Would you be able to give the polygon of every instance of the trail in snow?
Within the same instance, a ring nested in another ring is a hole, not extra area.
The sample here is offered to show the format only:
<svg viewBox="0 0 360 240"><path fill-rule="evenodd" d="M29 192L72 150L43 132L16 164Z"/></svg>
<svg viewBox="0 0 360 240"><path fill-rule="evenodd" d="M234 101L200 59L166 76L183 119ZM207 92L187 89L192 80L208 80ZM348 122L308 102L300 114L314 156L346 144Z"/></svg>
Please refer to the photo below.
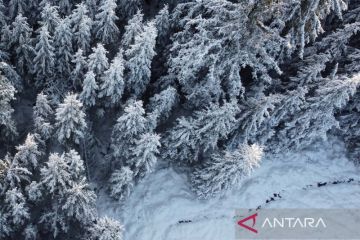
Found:
<svg viewBox="0 0 360 240"><path fill-rule="evenodd" d="M360 207L360 172L353 164L346 159L341 144L334 142L321 146L314 146L313 150L309 150L294 154L289 154L273 159L265 159L260 167L252 176L245 178L237 188L218 198L205 201L197 200L189 188L186 175L177 173L171 169L160 169L138 185L130 198L122 205L111 200L105 195L99 196L99 211L103 214L119 219L124 223L126 229L125 240L195 240L199 239L206 240L230 240L234 238L235 209L240 208L255 209L260 206L264 208L356 208ZM348 179L355 179L348 183Z"/></svg>

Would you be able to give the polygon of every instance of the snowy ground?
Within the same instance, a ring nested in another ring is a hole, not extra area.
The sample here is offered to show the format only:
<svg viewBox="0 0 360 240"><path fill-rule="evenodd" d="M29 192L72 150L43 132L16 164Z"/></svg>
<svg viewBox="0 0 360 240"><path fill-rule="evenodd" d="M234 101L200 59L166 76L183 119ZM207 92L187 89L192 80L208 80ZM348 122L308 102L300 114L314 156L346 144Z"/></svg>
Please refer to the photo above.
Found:
<svg viewBox="0 0 360 240"><path fill-rule="evenodd" d="M239 208L255 208L260 205L264 208L294 208L298 207L305 208L360 208L360 171L344 157L341 145L337 143L330 143L325 146L317 146L313 148L322 150L310 150L295 154L289 154L276 159L264 159L261 168L255 171L253 175L243 180L239 187L220 198L207 201L196 200L193 194L189 189L186 176L178 173L171 169L161 169L147 178L144 182L137 186L129 200L122 206L109 200L105 195L99 197L99 209L102 214L121 220L126 227L125 240L132 240L229 240L234 239L234 209ZM338 180L347 180L351 178L355 179L351 183L333 184L317 187L317 182L332 182ZM266 200L272 198L274 193L280 193L281 197L266 204ZM314 187L305 187L312 184Z"/></svg>

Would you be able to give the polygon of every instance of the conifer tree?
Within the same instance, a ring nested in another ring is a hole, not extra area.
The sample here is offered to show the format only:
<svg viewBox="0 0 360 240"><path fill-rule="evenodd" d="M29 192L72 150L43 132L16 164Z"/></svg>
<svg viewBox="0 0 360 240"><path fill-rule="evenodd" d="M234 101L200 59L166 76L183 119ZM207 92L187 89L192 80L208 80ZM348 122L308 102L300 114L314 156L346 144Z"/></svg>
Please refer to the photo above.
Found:
<svg viewBox="0 0 360 240"><path fill-rule="evenodd" d="M16 93L15 89L1 73L0 76L0 127L1 139L6 136L10 136L16 134L16 130L15 123L12 117L14 110L11 105L11 101L15 99L15 93Z"/></svg>
<svg viewBox="0 0 360 240"><path fill-rule="evenodd" d="M103 217L99 219L89 228L90 236L88 237L92 240L123 240L123 237L124 227L117 221L107 217Z"/></svg>
<svg viewBox="0 0 360 240"><path fill-rule="evenodd" d="M233 151L226 151L221 154L216 154L212 155L210 160L205 163L202 167L195 170L191 178L194 190L199 198L208 198L221 193L222 192L236 186L242 177L249 175L253 170L255 168L259 167L259 164L263 155L262 148L257 145L249 145L243 144Z"/></svg>
<svg viewBox="0 0 360 240"><path fill-rule="evenodd" d="M57 137L60 143L64 143L68 141L72 142L76 144L80 144L80 140L84 138L84 132L86 128L85 115L82 109L83 105L77 98L77 94L68 94L65 98L63 103L59 104L58 108L56 110L56 121L55 125L57 129Z"/></svg>
<svg viewBox="0 0 360 240"><path fill-rule="evenodd" d="M115 170L112 174L110 180L109 180L111 185L110 188L111 190L110 195L115 198L121 201L122 200L126 199L130 194L133 188L134 183L133 185L134 173L129 167L125 166L119 170Z"/></svg>
<svg viewBox="0 0 360 240"><path fill-rule="evenodd" d="M38 144L36 143L33 135L32 134L28 134L24 144L20 145L16 147L17 152L14 157L13 161L16 163L29 169L33 168L34 169L36 168L38 164L38 160L41 154L41 153L38 148Z"/></svg>
<svg viewBox="0 0 360 240"><path fill-rule="evenodd" d="M135 37L140 34L143 30L144 26L143 21L143 14L139 9L136 14L130 19L125 27L125 32L123 36L121 41L123 49L127 50L129 47L135 43Z"/></svg>
<svg viewBox="0 0 360 240"><path fill-rule="evenodd" d="M122 18L126 19L132 16L140 9L141 5L141 4L140 0L125 0L123 1L118 1L119 14L121 14Z"/></svg>
<svg viewBox="0 0 360 240"><path fill-rule="evenodd" d="M93 23L91 19L88 15L89 12L87 6L83 3L81 3L76 5L76 7L73 12L70 16L70 20L72 28L74 42L77 47L85 51L86 52L88 51L90 47L91 37L91 31Z"/></svg>
<svg viewBox="0 0 360 240"><path fill-rule="evenodd" d="M60 22L60 17L58 11L58 7L56 6L51 6L47 1L43 8L40 15L41 15L41 19L40 24L42 27L46 26L50 34L53 35L55 30L55 29Z"/></svg>
<svg viewBox="0 0 360 240"><path fill-rule="evenodd" d="M78 50L73 56L72 60L73 66L74 66L71 74L71 78L73 82L73 85L75 88L81 85L87 68L87 64L86 59L84 55L84 51L82 49L78 49Z"/></svg>
<svg viewBox="0 0 360 240"><path fill-rule="evenodd" d="M6 208L12 223L14 226L18 226L24 224L25 221L30 218L29 208L26 204L26 200L24 196L19 189L15 188L12 188L6 192L5 199Z"/></svg>
<svg viewBox="0 0 360 240"><path fill-rule="evenodd" d="M106 54L108 53L107 51L101 43L98 43L96 47L92 48L93 54L92 52L89 56L88 63L88 69L93 71L94 72L96 76L101 76L104 72L109 66L108 60Z"/></svg>
<svg viewBox="0 0 360 240"><path fill-rule="evenodd" d="M29 182L30 180L31 173L27 168L19 166L19 164L12 159L9 155L6 155L4 159L2 161L0 158L0 164L1 172L0 176L2 179L0 186L2 191L0 192L4 192L7 188L13 189L11 188L20 187L22 182Z"/></svg>
<svg viewBox="0 0 360 240"><path fill-rule="evenodd" d="M60 155L57 153L51 153L48 160L45 164L45 166L41 168L41 182L48 191L52 194L59 195L63 194L66 189L68 189L72 182L71 175L69 170L69 166L65 160L64 155Z"/></svg>
<svg viewBox="0 0 360 240"><path fill-rule="evenodd" d="M62 209L64 211L68 218L72 219L76 219L78 221L83 224L87 224L92 222L95 218L96 214L96 196L94 192L90 190L88 185L85 181L85 178L80 181L73 184L70 188L65 191L64 202Z"/></svg>
<svg viewBox="0 0 360 240"><path fill-rule="evenodd" d="M27 8L27 1L25 0L10 0L9 3L9 14L11 19L13 19L20 14L25 14L25 12Z"/></svg>
<svg viewBox="0 0 360 240"><path fill-rule="evenodd" d="M161 38L167 35L170 27L170 18L169 14L168 5L165 5L159 12L157 16L155 18L155 24L158 31L158 37L162 37Z"/></svg>
<svg viewBox="0 0 360 240"><path fill-rule="evenodd" d="M92 71L88 71L90 72L86 73L85 78L83 84L83 89L79 97L83 104L89 107L94 106L95 104L97 94L98 86L95 79L95 75Z"/></svg>
<svg viewBox="0 0 360 240"><path fill-rule="evenodd" d="M117 122L114 126L112 133L112 140L111 147L113 151L114 158L119 158L123 157L128 158L130 155L130 147L134 145L136 140L140 135L144 133L146 129L146 125L147 121L145 117L145 112L143 108L143 104L142 101L136 101L129 104L124 110L124 114L118 118Z"/></svg>
<svg viewBox="0 0 360 240"><path fill-rule="evenodd" d="M37 40L35 48L34 68L33 70L36 75L36 83L38 87L44 85L47 78L53 74L54 64L54 53L53 40L49 33L46 25L41 27Z"/></svg>
<svg viewBox="0 0 360 240"><path fill-rule="evenodd" d="M161 146L160 141L160 136L156 134L150 133L142 134L139 139L135 141L134 145L131 149L132 156L131 161L131 165L133 169L134 174L134 178L139 179L143 178L149 173L153 172L156 162L157 164L157 156L159 153L159 147Z"/></svg>
<svg viewBox="0 0 360 240"><path fill-rule="evenodd" d="M115 105L120 103L121 98L124 91L124 75L123 77L124 69L124 65L122 53L122 49L118 54L113 60L108 70L106 70L102 79L101 89L99 95L100 98L105 97L110 98L110 105Z"/></svg>
<svg viewBox="0 0 360 240"><path fill-rule="evenodd" d="M19 72L24 75L27 71L27 70L31 69L33 54L34 56L34 50L32 46L31 39L32 29L27 22L27 18L22 16L20 13L15 19L12 25L11 44L14 48L14 52L16 53L16 67Z"/></svg>
<svg viewBox="0 0 360 240"><path fill-rule="evenodd" d="M168 87L168 88L164 90L150 98L149 104L148 107L147 107L152 115L155 115L156 120L163 120L169 117L171 112L176 105L177 105L179 98L179 96L176 89L172 87Z"/></svg>
<svg viewBox="0 0 360 240"><path fill-rule="evenodd" d="M55 29L54 41L56 61L56 66L58 77L58 78L66 80L70 75L71 71L71 62L73 53L72 42L72 33L70 28L70 24L68 19L62 19L58 25Z"/></svg>
<svg viewBox="0 0 360 240"><path fill-rule="evenodd" d="M127 84L132 92L137 96L141 95L144 91L150 80L151 70L151 65L152 59L156 54L154 49L156 41L157 31L155 27L154 22L149 22L145 27L143 32L135 37L135 42L126 52L126 60L127 58L126 68L128 69Z"/></svg>
<svg viewBox="0 0 360 240"><path fill-rule="evenodd" d="M33 116L34 120L35 132L40 135L43 140L46 140L50 138L52 133L53 127L51 123L51 119L53 114L53 110L49 103L49 101L46 94L40 93L37 96L35 105L33 109Z"/></svg>
<svg viewBox="0 0 360 240"><path fill-rule="evenodd" d="M119 30L115 22L118 18L115 13L115 9L117 5L115 0L101 0L100 5L98 12L95 17L96 19L94 23L95 25L96 37L101 40L104 44L112 43L116 40L119 33Z"/></svg>

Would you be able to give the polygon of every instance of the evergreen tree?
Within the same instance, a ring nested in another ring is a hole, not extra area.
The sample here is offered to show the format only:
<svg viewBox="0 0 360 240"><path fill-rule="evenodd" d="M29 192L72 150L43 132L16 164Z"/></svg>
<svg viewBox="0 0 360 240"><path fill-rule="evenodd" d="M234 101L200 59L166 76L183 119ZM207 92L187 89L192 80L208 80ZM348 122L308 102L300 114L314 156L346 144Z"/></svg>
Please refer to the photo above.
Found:
<svg viewBox="0 0 360 240"><path fill-rule="evenodd" d="M82 179L85 173L85 168L83 162L83 161L80 156L75 150L72 149L64 155L65 160L69 167L69 171L71 174L71 178L75 181L77 182Z"/></svg>
<svg viewBox="0 0 360 240"><path fill-rule="evenodd" d="M263 155L262 148L257 145L248 145L244 144L239 146L235 151L226 151L221 154L215 154L211 156L211 160L206 162L201 168L196 169L192 175L191 180L194 190L199 198L209 198L233 187L237 185L242 177L249 175L253 170L255 168L259 167L259 164Z"/></svg>
<svg viewBox="0 0 360 240"><path fill-rule="evenodd" d="M33 54L34 56L34 50L32 46L31 40L32 28L28 25L27 18L19 14L15 19L12 25L11 44L14 48L14 52L16 53L16 67L19 72L24 75L27 71L27 70L31 69Z"/></svg>
<svg viewBox="0 0 360 240"><path fill-rule="evenodd" d="M33 70L36 75L36 82L37 86L41 86L45 84L45 82L49 76L50 77L53 73L54 65L54 50L52 37L51 37L47 28L46 25L42 27L41 27L37 40L37 42L35 48L34 68Z"/></svg>
<svg viewBox="0 0 360 240"><path fill-rule="evenodd" d="M0 209L0 237L3 238L9 237L10 233L12 232L12 228L11 227L9 223L8 225L9 220L8 219L8 214L3 213Z"/></svg>
<svg viewBox="0 0 360 240"><path fill-rule="evenodd" d="M45 164L45 166L41 168L41 182L44 186L51 194L56 195L61 195L71 186L72 182L71 175L69 170L69 166L65 160L64 155L60 155L57 153L51 153L48 160Z"/></svg>
<svg viewBox="0 0 360 240"><path fill-rule="evenodd" d="M65 201L62 206L62 210L64 210L66 215L71 219L75 219L83 224L91 223L90 222L95 219L96 213L96 195L93 191L89 189L88 184L85 183L85 178L80 181L73 184L70 188L65 191L65 198L64 196Z"/></svg>
<svg viewBox="0 0 360 240"><path fill-rule="evenodd" d="M6 25L8 18L5 14L6 12L6 8L4 4L3 0L0 0L0 29L1 29Z"/></svg>
<svg viewBox="0 0 360 240"><path fill-rule="evenodd" d="M58 7L59 5L59 12L63 15L67 15L71 12L72 6L72 1L68 0L53 0Z"/></svg>
<svg viewBox="0 0 360 240"><path fill-rule="evenodd" d="M8 155L7 154L3 160L0 159L0 176L2 179L0 186L2 191L0 192L4 192L7 188L13 189L11 188L20 187L22 182L29 182L30 180L31 173L27 168L19 166L20 165L16 162Z"/></svg>
<svg viewBox="0 0 360 240"><path fill-rule="evenodd" d="M89 238L92 240L123 240L123 235L124 229L122 225L118 222L117 221L107 217L103 217L99 219L89 228L90 234Z"/></svg>
<svg viewBox="0 0 360 240"><path fill-rule="evenodd" d="M112 133L112 138L111 149L112 147L114 157L117 158L123 157L127 158L131 155L129 148L134 145L136 140L139 136L145 132L146 128L146 123L147 121L145 117L145 112L143 108L143 104L142 101L136 101L129 104L124 110L124 114L118 118L117 122L114 126Z"/></svg>
<svg viewBox="0 0 360 240"><path fill-rule="evenodd" d="M78 100L76 94L68 94L65 98L63 103L59 104L58 108L56 110L56 121L55 125L57 129L57 137L59 142L63 143L67 141L71 141L76 144L80 144L80 140L84 138L84 132L86 128L85 115L82 109L83 104Z"/></svg>
<svg viewBox="0 0 360 240"><path fill-rule="evenodd" d="M111 190L110 195L115 198L121 201L122 200L126 199L130 194L133 188L133 182L134 174L129 167L125 166L119 170L115 170L112 174L110 180L111 185L110 188Z"/></svg>
<svg viewBox="0 0 360 240"><path fill-rule="evenodd" d="M89 107L94 106L95 104L97 94L98 86L95 79L95 74L91 71L89 71L85 76L85 78L83 84L83 89L79 97L83 104Z"/></svg>
<svg viewBox="0 0 360 240"><path fill-rule="evenodd" d="M115 13L115 8L117 7L116 2L115 0L101 0L100 5L98 12L95 17L96 19L94 23L95 25L96 37L101 40L104 44L112 43L116 40L119 33L119 30L115 22L118 18Z"/></svg>
<svg viewBox="0 0 360 240"><path fill-rule="evenodd" d="M7 211L9 214L9 218L10 218L13 225L18 227L19 225L23 225L26 220L30 218L29 208L26 204L26 200L21 191L16 188L7 191L5 197L5 202Z"/></svg>
<svg viewBox="0 0 360 240"><path fill-rule="evenodd" d="M85 0L85 4L87 7L89 11L89 15L92 20L96 19L95 18L96 13L98 8L98 0Z"/></svg>
<svg viewBox="0 0 360 240"><path fill-rule="evenodd" d="M73 70L71 74L72 82L73 80L73 85L75 88L80 85L81 85L83 79L87 66L86 57L85 59L84 53L82 49L78 49L78 50L74 55L72 60L73 66L74 64Z"/></svg>
<svg viewBox="0 0 360 240"><path fill-rule="evenodd" d="M123 49L129 49L129 47L135 43L135 37L139 35L143 30L144 26L143 21L143 13L139 10L128 22L128 23L125 27L125 32L123 36L122 37L122 41L121 41Z"/></svg>
<svg viewBox="0 0 360 240"><path fill-rule="evenodd" d="M91 33L92 25L93 23L91 19L88 15L88 11L89 13L87 6L83 3L81 3L76 5L76 7L73 12L70 16L70 20L72 28L73 36L75 45L76 47L80 48L86 52L88 51L90 47L91 37Z"/></svg>
<svg viewBox="0 0 360 240"><path fill-rule="evenodd" d="M172 87L168 87L168 88L164 90L150 98L149 104L147 108L148 108L152 115L155 115L155 119L158 120L162 120L167 119L170 115L170 114L174 107L178 104L179 98L179 96L176 89Z"/></svg>
<svg viewBox="0 0 360 240"><path fill-rule="evenodd" d="M99 98L106 97L110 98L110 101L111 105L115 105L120 103L121 98L124 91L124 81L123 77L124 69L124 65L122 53L122 50L120 50L119 54L114 58L108 70L106 70L103 77L102 78L101 90L99 94Z"/></svg>
<svg viewBox="0 0 360 240"><path fill-rule="evenodd" d="M162 37L161 38L167 35L170 28L170 18L169 14L168 5L166 5L159 11L158 15L155 18L155 24L158 31L158 37Z"/></svg>
<svg viewBox="0 0 360 240"><path fill-rule="evenodd" d="M143 178L149 173L151 173L154 169L155 165L157 161L157 156L159 153L159 147L161 146L160 141L160 136L156 134L151 133L147 133L142 135L139 139L135 141L135 145L131 149L132 157L130 161L133 168L134 176L137 179Z"/></svg>
<svg viewBox="0 0 360 240"><path fill-rule="evenodd" d="M96 47L92 48L93 53L89 55L88 63L88 67L90 71L91 69L96 75L97 76L101 76L104 72L109 66L108 60L106 56L107 52L108 53L104 47L101 43L98 43Z"/></svg>
<svg viewBox="0 0 360 240"><path fill-rule="evenodd" d="M13 19L20 14L25 14L25 12L27 8L27 1L25 0L9 0L9 6L8 4L9 10L9 14L11 19Z"/></svg>
<svg viewBox="0 0 360 240"><path fill-rule="evenodd" d="M40 24L42 27L46 26L51 35L54 34L55 29L60 22L60 17L58 11L58 7L56 6L51 6L47 1L41 12L41 19Z"/></svg>
<svg viewBox="0 0 360 240"><path fill-rule="evenodd" d="M128 18L134 15L140 8L141 4L140 0L126 0L122 1L118 1L119 13L123 16L121 17L125 19Z"/></svg>
<svg viewBox="0 0 360 240"><path fill-rule="evenodd" d="M23 235L25 240L36 240L38 237L38 230L36 226L31 224L29 224L24 230Z"/></svg>
<svg viewBox="0 0 360 240"><path fill-rule="evenodd" d="M54 41L56 61L56 67L58 75L58 78L66 80L70 75L71 71L71 62L73 53L72 42L72 33L70 28L70 24L68 19L62 19L58 25L55 29Z"/></svg>
<svg viewBox="0 0 360 240"><path fill-rule="evenodd" d="M11 105L11 101L15 99L15 93L16 93L15 89L8 81L4 76L0 74L0 127L1 139L6 136L12 135L16 134L16 130L15 123L12 117L12 115L14 111Z"/></svg>
<svg viewBox="0 0 360 240"><path fill-rule="evenodd" d="M43 140L46 140L50 138L52 133L53 127L51 123L51 118L53 114L53 111L50 105L48 100L47 95L43 94L44 93L39 93L37 96L35 105L33 109L33 116L34 120L35 132L40 135Z"/></svg>
<svg viewBox="0 0 360 240"><path fill-rule="evenodd" d="M127 61L126 66L128 70L127 83L131 91L135 93L135 95L141 95L144 91L150 80L151 70L151 66L152 58L156 55L154 48L155 48L157 32L155 27L154 22L149 22L145 27L143 32L135 37L135 42L126 52L126 57Z"/></svg>
<svg viewBox="0 0 360 240"><path fill-rule="evenodd" d="M28 134L24 144L16 147L17 152L14 157L13 161L18 164L22 166L24 166L30 169L31 168L35 169L37 167L38 163L38 158L40 157L41 153L38 148L38 144L36 143L33 135L32 134Z"/></svg>

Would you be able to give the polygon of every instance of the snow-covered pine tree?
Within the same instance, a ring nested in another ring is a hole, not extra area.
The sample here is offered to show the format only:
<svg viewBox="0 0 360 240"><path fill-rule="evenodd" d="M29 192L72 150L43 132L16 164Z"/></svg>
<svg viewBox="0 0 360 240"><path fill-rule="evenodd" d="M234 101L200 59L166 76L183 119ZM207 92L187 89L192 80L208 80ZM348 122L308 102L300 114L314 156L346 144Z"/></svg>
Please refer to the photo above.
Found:
<svg viewBox="0 0 360 240"><path fill-rule="evenodd" d="M6 8L4 4L3 0L0 0L0 29L2 29L7 23L8 18L5 14L6 12Z"/></svg>
<svg viewBox="0 0 360 240"><path fill-rule="evenodd" d="M100 89L99 96L101 98L105 97L109 98L110 102L108 105L116 105L120 103L122 95L124 91L124 65L123 54L121 49L120 51L117 55L113 60L108 70L106 70L103 77L102 76L102 81Z"/></svg>
<svg viewBox="0 0 360 240"><path fill-rule="evenodd" d="M59 11L63 16L67 15L71 12L72 6L72 1L70 0L51 0L53 1L55 5L59 6Z"/></svg>
<svg viewBox="0 0 360 240"><path fill-rule="evenodd" d="M145 26L143 31L139 35L135 36L135 40L134 44L130 46L130 49L126 50L125 54L127 62L126 63L126 67L128 71L126 85L129 89L133 93L138 96L144 92L146 87L150 82L151 70L151 63L154 56L156 55L155 48L157 32L155 25L156 24L152 21Z"/></svg>
<svg viewBox="0 0 360 240"><path fill-rule="evenodd" d="M0 73L0 135L0 139L4 141L3 137L10 136L16 134L16 130L15 123L12 117L14 110L11 105L11 101L15 99L15 95L16 91L15 89L4 76Z"/></svg>
<svg viewBox="0 0 360 240"><path fill-rule="evenodd" d="M121 44L122 42L122 48L125 50L131 48L129 47L135 43L135 37L140 34L143 30L144 26L143 21L143 14L139 9L136 14L130 19L125 27L125 32L123 36L122 37Z"/></svg>
<svg viewBox="0 0 360 240"><path fill-rule="evenodd" d="M90 71L86 73L85 78L83 82L83 89L79 97L79 98L85 106L90 107L94 106L96 101L98 86L95 79L95 74L91 71Z"/></svg>
<svg viewBox="0 0 360 240"><path fill-rule="evenodd" d="M9 0L8 5L9 11L9 15L11 19L13 19L20 14L22 14L24 15L27 9L27 1L25 0Z"/></svg>
<svg viewBox="0 0 360 240"><path fill-rule="evenodd" d="M19 164L13 161L13 159L8 155L7 154L3 160L0 159L0 180L1 178L0 185L0 194L7 190L9 188L11 189L16 187L20 187L23 182L29 182L30 180L31 173L27 168L19 166Z"/></svg>
<svg viewBox="0 0 360 240"><path fill-rule="evenodd" d="M219 194L231 188L236 186L243 177L249 175L253 170L255 168L259 167L263 152L262 148L257 145L252 145L242 144L236 149L232 151L227 150L220 154L213 154L209 160L204 163L204 166L198 168L192 173L191 180L193 187L193 189L199 198L207 199L208 198Z"/></svg>
<svg viewBox="0 0 360 240"><path fill-rule="evenodd" d="M12 24L11 44L15 53L16 59L16 67L19 72L23 75L29 70L31 69L34 52L31 41L32 29L27 22L27 18L20 14L15 18Z"/></svg>
<svg viewBox="0 0 360 240"><path fill-rule="evenodd" d="M121 201L129 197L134 185L133 180L134 182L134 174L132 170L128 167L127 166L123 166L120 170L116 170L113 172L109 181L111 185L110 186L110 191L111 189L110 195L115 198Z"/></svg>
<svg viewBox="0 0 360 240"><path fill-rule="evenodd" d="M69 166L65 160L64 155L60 155L57 153L51 153L48 160L45 164L45 166L41 168L40 173L41 171L41 182L43 185L51 194L59 196L63 194L72 184L73 181L69 170Z"/></svg>
<svg viewBox="0 0 360 240"><path fill-rule="evenodd" d="M68 94L65 98L63 103L59 104L58 108L56 110L56 121L55 125L57 129L57 137L60 143L64 143L69 141L76 144L80 144L80 140L84 138L84 132L86 128L85 114L82 109L83 105L77 98L77 94Z"/></svg>
<svg viewBox="0 0 360 240"><path fill-rule="evenodd" d="M18 227L24 224L27 219L30 219L30 215L28 206L27 206L25 197L19 189L15 187L11 189L6 192L5 197L6 210L9 214L9 218L14 226L14 227Z"/></svg>
<svg viewBox="0 0 360 240"><path fill-rule="evenodd" d="M56 6L51 6L46 0L46 3L43 8L41 12L41 18L40 25L42 26L46 26L48 30L51 35L54 34L55 29L60 22L60 17L58 11L58 7Z"/></svg>
<svg viewBox="0 0 360 240"><path fill-rule="evenodd" d="M102 76L102 75L104 72L109 66L108 59L106 55L108 53L107 51L101 43L98 43L97 46L92 48L92 52L93 51L89 56L88 61L88 69L93 71L96 75L97 77Z"/></svg>
<svg viewBox="0 0 360 240"><path fill-rule="evenodd" d="M54 69L54 53L53 40L48 31L47 25L43 25L40 30L35 48L35 53L33 70L36 75L36 85L39 87L43 86L48 79L53 73Z"/></svg>
<svg viewBox="0 0 360 240"><path fill-rule="evenodd" d="M158 37L162 38L168 34L169 33L170 25L170 21L169 10L168 5L165 5L159 12L157 16L155 17L155 21L156 27L158 31Z"/></svg>
<svg viewBox="0 0 360 240"><path fill-rule="evenodd" d="M176 89L170 86L168 88L164 90L150 98L149 103L147 107L150 113L150 115L155 115L154 118L157 121L165 120L169 117L171 112L178 103L179 101L179 96Z"/></svg>
<svg viewBox="0 0 360 240"><path fill-rule="evenodd" d="M132 167L135 179L138 180L145 177L149 173L151 173L154 169L158 157L159 151L160 145L161 147L160 141L160 137L158 134L150 133L146 133L141 135L139 139L135 141L134 145L131 149L131 154L132 156L129 162Z"/></svg>
<svg viewBox="0 0 360 240"><path fill-rule="evenodd" d="M327 133L333 128L339 128L339 123L335 117L336 113L343 108L350 99L355 94L360 82L360 75L358 74L351 77L337 76L336 79L331 79L325 78L320 81L318 87L314 89L314 95L308 97L306 102L293 116L290 120L286 122L284 128L277 133L274 140L281 151L292 149L297 149L310 144L316 140L327 139Z"/></svg>
<svg viewBox="0 0 360 240"><path fill-rule="evenodd" d="M90 227L89 228L89 239L94 240L123 240L123 236L124 228L119 222L113 219L109 218L105 216L105 217L100 218Z"/></svg>
<svg viewBox="0 0 360 240"><path fill-rule="evenodd" d="M75 219L82 224L89 224L95 219L96 215L96 194L90 189L84 178L82 180L71 185L71 187L65 191L64 196L64 202L61 209L65 212L66 216L70 219Z"/></svg>
<svg viewBox="0 0 360 240"><path fill-rule="evenodd" d="M141 4L140 0L124 0L122 1L118 1L119 14L120 14L123 19L126 19L132 16L140 9L141 5Z"/></svg>
<svg viewBox="0 0 360 240"><path fill-rule="evenodd" d="M42 197L43 195L42 190L43 192L42 185L43 184L33 181L28 185L26 186L25 190L27 194L27 197L30 201L35 202L39 201Z"/></svg>
<svg viewBox="0 0 360 240"><path fill-rule="evenodd" d="M79 153L72 149L70 151L65 153L64 158L69 167L69 171L71 174L71 179L74 181L79 182L83 177L85 173L85 170L84 163L79 154Z"/></svg>
<svg viewBox="0 0 360 240"><path fill-rule="evenodd" d="M95 27L96 37L101 40L104 44L112 43L117 39L119 32L119 30L115 22L118 18L115 13L115 8L116 10L117 5L115 0L101 0L99 10L98 8L98 13L96 14L95 19L96 19L94 23Z"/></svg>
<svg viewBox="0 0 360 240"><path fill-rule="evenodd" d="M65 18L67 19L62 19L58 25L55 29L54 40L56 65L55 66L57 70L57 76L58 80L67 81L72 69L71 68L71 62L73 53L72 42L72 34L69 19Z"/></svg>
<svg viewBox="0 0 360 240"><path fill-rule="evenodd" d="M53 110L49 103L47 96L48 95L42 94L44 93L39 93L37 96L35 105L33 109L33 116L34 122L35 132L41 136L42 140L46 140L50 138L52 133L53 127L51 123L52 116L53 114Z"/></svg>
<svg viewBox="0 0 360 240"><path fill-rule="evenodd" d="M166 151L164 154L175 161L188 161L190 162L197 161L201 154L208 151L216 150L218 146L219 141L226 139L231 132L235 129L237 121L236 116L240 111L236 101L227 102L220 106L214 104L202 111L195 112L195 116L187 119L183 118L178 119L178 123L169 133L165 141Z"/></svg>
<svg viewBox="0 0 360 240"><path fill-rule="evenodd" d="M82 49L78 49L78 50L74 55L72 60L73 66L74 64L73 70L71 74L71 78L73 82L73 87L76 88L80 86L81 86L85 72L87 68L87 64L86 59L84 55L84 51Z"/></svg>
<svg viewBox="0 0 360 240"><path fill-rule="evenodd" d="M95 16L98 8L98 0L84 0L85 4L87 7L89 11L89 17L93 20L95 20Z"/></svg>
<svg viewBox="0 0 360 240"><path fill-rule="evenodd" d="M91 19L88 15L89 12L87 6L83 3L81 3L76 5L76 7L73 12L70 16L70 20L72 28L74 42L75 46L76 46L86 52L89 51L91 39L91 31L93 23Z"/></svg>
<svg viewBox="0 0 360 240"><path fill-rule="evenodd" d="M115 158L119 158L123 160L128 160L128 157L131 155L130 148L134 145L137 138L146 131L147 120L145 117L145 113L142 101L134 101L134 102L125 107L123 115L119 117L116 123L113 128L111 140L111 147L113 151L113 155Z"/></svg>
<svg viewBox="0 0 360 240"><path fill-rule="evenodd" d="M17 152L14 156L13 161L16 164L20 164L18 165L23 166L29 169L34 169L37 167L39 158L41 154L41 153L38 148L38 144L37 144L33 135L32 134L28 134L25 140L24 144L20 145L16 147Z"/></svg>
<svg viewBox="0 0 360 240"><path fill-rule="evenodd" d="M34 240L38 239L38 231L37 226L32 224L28 224L24 230L23 234L22 235L24 236L24 240Z"/></svg>

